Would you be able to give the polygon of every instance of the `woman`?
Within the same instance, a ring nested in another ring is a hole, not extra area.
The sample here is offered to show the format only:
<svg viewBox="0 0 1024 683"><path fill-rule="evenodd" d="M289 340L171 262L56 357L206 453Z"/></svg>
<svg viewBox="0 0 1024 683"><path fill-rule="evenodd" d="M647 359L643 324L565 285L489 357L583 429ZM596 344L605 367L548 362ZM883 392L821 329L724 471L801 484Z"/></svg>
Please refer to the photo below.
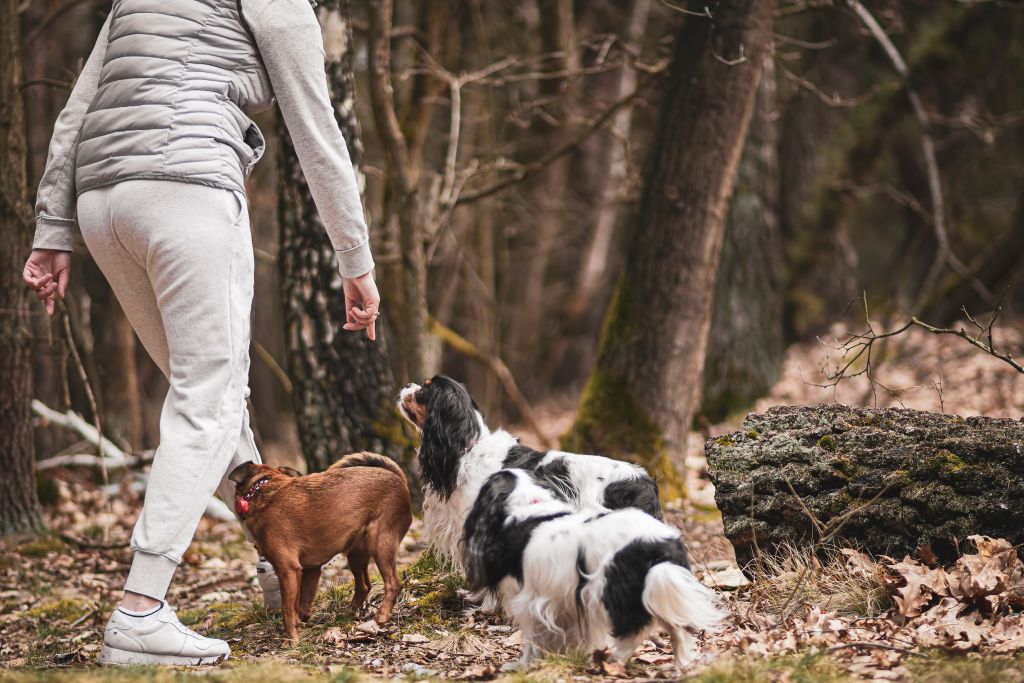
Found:
<svg viewBox="0 0 1024 683"><path fill-rule="evenodd" d="M246 406L254 262L243 182L265 150L263 136L247 115L277 100L323 222L337 254L345 291L346 330L364 330L374 340L379 301L356 178L328 96L321 31L309 0L243 0L185 0L114 0L112 11L57 123L37 197L37 229L23 277L51 312L68 285L75 216L87 247L109 282L142 343L171 384L160 417L160 443L151 470L144 505L132 536L133 558L122 601L107 625L100 662L119 664L217 663L230 653L226 642L203 637L182 626L163 597L213 492L230 501L234 487L225 477L240 462L260 461L249 426Z"/></svg>

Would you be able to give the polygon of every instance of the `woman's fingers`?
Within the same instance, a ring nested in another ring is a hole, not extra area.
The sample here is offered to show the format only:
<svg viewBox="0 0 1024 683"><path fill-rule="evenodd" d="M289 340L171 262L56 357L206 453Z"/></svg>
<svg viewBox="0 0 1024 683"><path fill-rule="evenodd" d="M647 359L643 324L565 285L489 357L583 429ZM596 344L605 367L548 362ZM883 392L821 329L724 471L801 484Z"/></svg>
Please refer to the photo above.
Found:
<svg viewBox="0 0 1024 683"><path fill-rule="evenodd" d="M64 299L70 278L70 267L69 267L59 273L56 282L56 291L58 296L62 299Z"/></svg>
<svg viewBox="0 0 1024 683"><path fill-rule="evenodd" d="M51 283L53 279L53 273L47 273L40 275L33 275L27 267L24 274L24 279L29 286L37 291L41 288Z"/></svg>

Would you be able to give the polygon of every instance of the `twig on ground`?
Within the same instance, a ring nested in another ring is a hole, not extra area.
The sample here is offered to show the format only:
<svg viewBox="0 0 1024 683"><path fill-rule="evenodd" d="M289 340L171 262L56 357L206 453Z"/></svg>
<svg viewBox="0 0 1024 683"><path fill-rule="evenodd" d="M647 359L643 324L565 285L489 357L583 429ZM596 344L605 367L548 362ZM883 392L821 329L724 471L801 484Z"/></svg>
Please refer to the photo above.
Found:
<svg viewBox="0 0 1024 683"><path fill-rule="evenodd" d="M130 541L115 542L109 543L102 543L80 538L66 533L61 533L57 536L62 540L68 543L83 549L100 550L109 550L126 548L130 546Z"/></svg>
<svg viewBox="0 0 1024 683"><path fill-rule="evenodd" d="M850 648L877 649L898 652L906 655L918 657L927 657L925 654L909 648L901 647L878 642L862 641L854 641L831 646L826 650L830 653Z"/></svg>
<svg viewBox="0 0 1024 683"><path fill-rule="evenodd" d="M55 456L36 463L36 470L48 469L53 467L73 465L90 466L104 466L112 468L130 467L140 461L137 457L126 454L109 439L101 439L97 429L76 412L70 410L64 413L51 409L39 400L33 400L31 406L34 413L52 423L72 430L97 447L102 452L99 456L80 454Z"/></svg>

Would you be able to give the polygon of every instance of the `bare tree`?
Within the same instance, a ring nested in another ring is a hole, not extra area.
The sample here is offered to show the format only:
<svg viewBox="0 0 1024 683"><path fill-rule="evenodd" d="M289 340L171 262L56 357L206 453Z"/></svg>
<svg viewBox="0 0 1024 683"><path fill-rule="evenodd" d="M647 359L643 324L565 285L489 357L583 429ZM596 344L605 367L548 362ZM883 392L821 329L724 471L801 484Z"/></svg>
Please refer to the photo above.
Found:
<svg viewBox="0 0 1024 683"><path fill-rule="evenodd" d="M40 529L42 522L35 486L33 439L30 405L32 394L30 295L21 278L23 264L31 244L31 213L26 194L26 171L27 157L22 80L20 4L17 0L3 0L0 12L0 161L0 235L4 236L0 258L0 414L0 518L0 534Z"/></svg>
<svg viewBox="0 0 1024 683"><path fill-rule="evenodd" d="M695 2L676 36L675 51L666 81L661 121L654 141L641 204L625 270L606 316L598 361L585 390L576 423L564 440L574 449L640 460L672 486L672 474L682 467L707 342L712 301L727 204L734 183L764 57L770 40L773 0L723 0L706 6ZM668 494L682 494L681 488L669 486Z"/></svg>
<svg viewBox="0 0 1024 683"><path fill-rule="evenodd" d="M281 291L286 325L286 340L298 431L309 471L322 470L346 453L359 450L383 452L400 462L407 461L407 443L393 401L396 385L388 357L386 333L383 329L376 342L341 329L345 323L344 298L336 255L326 235L285 126L281 123L278 131L282 142L280 156L279 199ZM352 66L353 48L349 0L327 0L321 3L321 17L326 33L328 83L336 117L346 140L350 157L357 168L363 152L355 110L355 85Z"/></svg>

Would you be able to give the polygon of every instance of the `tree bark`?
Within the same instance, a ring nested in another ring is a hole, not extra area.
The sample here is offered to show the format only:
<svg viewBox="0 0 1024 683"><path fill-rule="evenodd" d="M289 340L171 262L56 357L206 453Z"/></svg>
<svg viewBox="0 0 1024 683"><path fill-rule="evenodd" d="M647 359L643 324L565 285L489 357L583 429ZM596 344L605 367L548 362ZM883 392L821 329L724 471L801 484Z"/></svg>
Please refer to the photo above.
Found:
<svg viewBox="0 0 1024 683"><path fill-rule="evenodd" d="M336 256L321 222L286 129L279 118L280 152L280 177L279 198L281 291L285 320L289 370L294 387L294 400L298 432L309 471L321 471L346 453L365 449L384 453L400 462L409 463L409 445L392 401L396 386L388 359L386 330L378 323L378 340L372 343L363 335L342 330L345 321L344 296ZM362 149L355 113L350 9L348 0L325 0L320 9L326 35L328 81L335 113L357 170Z"/></svg>
<svg viewBox="0 0 1024 683"><path fill-rule="evenodd" d="M739 169L736 188L729 209L714 300L709 345L705 361L701 412L711 423L746 409L758 398L766 394L778 379L784 354L783 327L784 291L782 285L784 252L778 219L778 138L776 124L776 84L773 58L769 55L765 59L755 107Z"/></svg>
<svg viewBox="0 0 1024 683"><path fill-rule="evenodd" d="M0 252L0 397L0 502L0 534L37 530L43 526L36 490L32 425L30 407L32 391L30 295L21 278L24 261L31 249L31 212L26 193L27 154L25 134L24 104L21 91L22 75L20 4L17 0L3 0L0 16L0 170L0 235L4 236Z"/></svg>
<svg viewBox="0 0 1024 683"><path fill-rule="evenodd" d="M525 261L521 298L516 309L515 324L510 327L511 345L520 375L529 376L527 369L536 367L546 352L550 339L541 323L548 312L555 310L555 304L547 295L547 275L555 241L566 221L570 190L569 176L571 167L571 155L566 155L551 164L536 179L533 195L538 207L532 243ZM545 62L552 73L572 73L580 69L576 40L575 19L572 0L537 0L542 54L559 55ZM542 122L536 126L538 138L546 149L556 149L569 141L571 128L569 118L576 103L575 79L548 78L540 81L539 92L549 116L558 119L556 123Z"/></svg>
<svg viewBox="0 0 1024 683"><path fill-rule="evenodd" d="M403 117L408 126L404 130L397 113L391 76L391 35L394 8L392 0L374 0L369 5L368 40L369 93L377 131L387 160L384 220L396 224L397 228L389 226L389 232L396 234L401 264L394 283L385 289L397 295L395 304L400 313L389 321L395 326L399 356L395 365L403 376L417 379L426 376L428 364L426 350L427 318L426 287L427 273L423 226L429 224L432 199L419 185L422 172L422 148L429 125L434 98L414 95L425 93L425 75L414 76L413 93ZM433 48L437 32L430 13L423 8L419 15ZM436 50L427 50L436 56Z"/></svg>
<svg viewBox="0 0 1024 683"><path fill-rule="evenodd" d="M681 471L705 352L727 203L733 186L771 28L773 0L723 0L709 6L713 19L687 16L679 32L666 81L662 113L626 266L605 320L597 365L584 391L576 423L564 440L569 448L637 460L665 479L666 496L684 494L673 472ZM699 14L704 3L692 7Z"/></svg>
<svg viewBox="0 0 1024 683"><path fill-rule="evenodd" d="M1024 453L1024 423L1016 420L936 414L903 409L861 409L838 405L778 407L746 417L741 431L711 439L704 445L717 504L723 516L726 535L733 544L740 566L746 566L758 552L771 553L783 544L804 545L826 542L838 545L855 545L876 554L900 556L926 544L943 559L956 556L957 543L976 533L1007 539L1016 546L1024 542Z"/></svg>

